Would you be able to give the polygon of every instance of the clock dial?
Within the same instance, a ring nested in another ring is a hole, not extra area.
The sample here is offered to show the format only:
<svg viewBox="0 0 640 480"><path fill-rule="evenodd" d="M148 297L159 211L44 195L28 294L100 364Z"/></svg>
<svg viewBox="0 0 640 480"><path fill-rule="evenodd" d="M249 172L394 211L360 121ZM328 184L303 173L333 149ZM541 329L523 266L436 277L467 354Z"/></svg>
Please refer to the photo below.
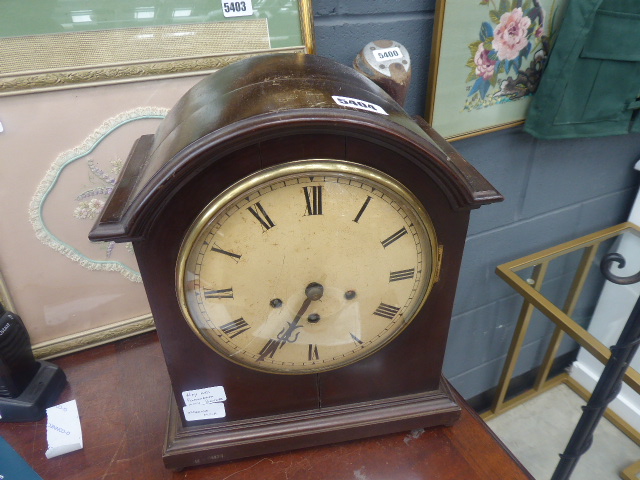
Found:
<svg viewBox="0 0 640 480"><path fill-rule="evenodd" d="M228 359L250 368L269 372L291 374L314 373L337 368L359 360L383 347L406 327L425 300L435 279L437 243L430 219L418 200L399 183L379 171L342 161L323 160L295 162L262 171L237 183L213 201L194 222L181 248L177 271L178 296L184 314L191 327L206 344Z"/></svg>

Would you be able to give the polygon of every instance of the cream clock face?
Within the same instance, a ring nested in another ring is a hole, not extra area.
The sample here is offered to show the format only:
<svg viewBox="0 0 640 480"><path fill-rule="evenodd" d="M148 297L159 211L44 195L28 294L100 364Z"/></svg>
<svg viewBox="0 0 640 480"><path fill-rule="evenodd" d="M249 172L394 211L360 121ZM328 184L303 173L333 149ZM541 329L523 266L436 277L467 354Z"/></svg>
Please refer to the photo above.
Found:
<svg viewBox="0 0 640 480"><path fill-rule="evenodd" d="M176 279L179 300L186 320L197 335L211 348L230 360L250 368L273 373L294 374L315 373L337 368L357 361L383 347L407 326L425 300L436 278L438 246L432 223L422 205L407 189L382 172L342 161L313 160L290 163L262 171L241 181L216 198L198 217L185 238L179 256Z"/></svg>

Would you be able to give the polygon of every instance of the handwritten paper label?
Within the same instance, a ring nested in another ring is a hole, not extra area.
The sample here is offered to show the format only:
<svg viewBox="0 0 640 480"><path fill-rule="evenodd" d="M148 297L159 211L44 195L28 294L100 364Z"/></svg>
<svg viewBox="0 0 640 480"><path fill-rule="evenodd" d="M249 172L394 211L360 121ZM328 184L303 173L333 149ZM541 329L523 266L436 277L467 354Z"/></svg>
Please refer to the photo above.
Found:
<svg viewBox="0 0 640 480"><path fill-rule="evenodd" d="M190 405L183 407L184 416L187 421L206 420L210 419L223 418L226 416L224 405L221 403L212 403L206 404Z"/></svg>
<svg viewBox="0 0 640 480"><path fill-rule="evenodd" d="M253 11L252 0L248 0L232 1L222 0L222 5L223 15L226 17L233 17L248 16L253 15Z"/></svg>
<svg viewBox="0 0 640 480"><path fill-rule="evenodd" d="M392 47L390 48L382 49L378 49L373 52L374 57L377 61L382 62L397 59L403 58L402 52L401 52L400 48L396 47Z"/></svg>
<svg viewBox="0 0 640 480"><path fill-rule="evenodd" d="M226 399L226 394L223 386L216 386L200 389L181 392L184 400L186 406L208 404L225 401Z"/></svg>
<svg viewBox="0 0 640 480"><path fill-rule="evenodd" d="M375 104L354 98L338 96L332 96L333 100L339 105L347 107L376 113L386 115L388 115L386 111L381 107Z"/></svg>

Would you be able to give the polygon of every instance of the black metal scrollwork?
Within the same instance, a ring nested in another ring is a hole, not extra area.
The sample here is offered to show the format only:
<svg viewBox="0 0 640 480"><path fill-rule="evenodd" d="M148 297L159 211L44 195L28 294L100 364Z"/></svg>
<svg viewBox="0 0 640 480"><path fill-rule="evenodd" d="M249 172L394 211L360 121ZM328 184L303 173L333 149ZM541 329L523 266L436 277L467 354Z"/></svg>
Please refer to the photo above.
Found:
<svg viewBox="0 0 640 480"><path fill-rule="evenodd" d="M601 272L606 279L614 283L621 285L631 285L640 282L640 271L633 275L623 277L616 275L611 272L612 264L617 262L619 270L626 266L626 260L620 253L611 253L604 256L601 262L600 267Z"/></svg>
<svg viewBox="0 0 640 480"><path fill-rule="evenodd" d="M621 388L624 375L639 346L640 338L640 298L636 303L615 345L610 347L611 356L606 364L603 372L595 387L590 399L583 408L583 413L565 449L555 470L551 480L565 480L569 478L579 459L590 447L593 439L593 434L608 405L617 395ZM611 273L612 264L617 262L619 270L625 266L626 262L623 256L617 253L606 254L600 264L600 270L606 279L616 284L623 285L629 285L640 282L640 272L630 276L619 276Z"/></svg>

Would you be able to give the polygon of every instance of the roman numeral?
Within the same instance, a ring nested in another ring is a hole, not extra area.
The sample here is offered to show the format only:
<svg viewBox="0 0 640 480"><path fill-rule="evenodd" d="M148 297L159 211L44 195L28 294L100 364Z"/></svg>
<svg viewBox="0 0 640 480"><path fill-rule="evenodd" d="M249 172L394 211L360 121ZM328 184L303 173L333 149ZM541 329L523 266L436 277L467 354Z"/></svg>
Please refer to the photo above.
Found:
<svg viewBox="0 0 640 480"><path fill-rule="evenodd" d="M389 282L397 281L401 280L410 279L414 278L415 273L415 269L414 268L392 272L390 273Z"/></svg>
<svg viewBox="0 0 640 480"><path fill-rule="evenodd" d="M220 327L221 331L229 336L229 338L233 338L238 335L245 332L251 328L246 321L242 318L238 319L230 322Z"/></svg>
<svg viewBox="0 0 640 480"><path fill-rule="evenodd" d="M350 333L350 335L352 339L355 343L359 345L363 344L362 340L361 340L356 336L352 333Z"/></svg>
<svg viewBox="0 0 640 480"><path fill-rule="evenodd" d="M315 360L319 360L319 356L318 349L317 345L309 344L308 347L308 360L310 361Z"/></svg>
<svg viewBox="0 0 640 480"><path fill-rule="evenodd" d="M212 299L212 298L219 299L233 299L233 291L231 287L227 289L215 290L205 290L204 293L205 298Z"/></svg>
<svg viewBox="0 0 640 480"><path fill-rule="evenodd" d="M384 318L391 319L395 316L400 309L401 308L397 307L383 303L381 303L374 312L373 314Z"/></svg>
<svg viewBox="0 0 640 480"><path fill-rule="evenodd" d="M236 263L241 259L241 255L237 254L224 250L220 248L214 243L214 245L211 249L211 251L219 253L226 255L230 257L236 261Z"/></svg>
<svg viewBox="0 0 640 480"><path fill-rule="evenodd" d="M386 248L397 240L399 239L408 233L405 227L402 228L381 242L382 246Z"/></svg>
<svg viewBox="0 0 640 480"><path fill-rule="evenodd" d="M253 207L248 207L248 209L253 216L259 221L264 231L266 231L275 226L275 225L259 202L253 205ZM256 209L252 208L256 207Z"/></svg>
<svg viewBox="0 0 640 480"><path fill-rule="evenodd" d="M371 196L367 196L367 198L356 216L353 221L356 223L358 223L360 219L367 207L372 198Z"/></svg>
<svg viewBox="0 0 640 480"><path fill-rule="evenodd" d="M287 341L279 340L269 339L265 345L259 353L259 357L258 357L257 361L263 361L266 357L272 358L278 349L282 347Z"/></svg>
<svg viewBox="0 0 640 480"><path fill-rule="evenodd" d="M306 215L322 215L322 186L313 186L309 187L303 187L306 203Z"/></svg>

